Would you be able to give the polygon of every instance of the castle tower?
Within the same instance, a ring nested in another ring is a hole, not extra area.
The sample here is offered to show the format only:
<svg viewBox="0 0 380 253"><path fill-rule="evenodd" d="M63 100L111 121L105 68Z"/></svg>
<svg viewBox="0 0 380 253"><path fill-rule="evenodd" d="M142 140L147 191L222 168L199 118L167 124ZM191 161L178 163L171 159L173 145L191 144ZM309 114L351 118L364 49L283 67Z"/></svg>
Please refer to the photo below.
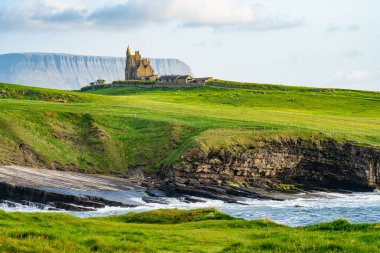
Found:
<svg viewBox="0 0 380 253"><path fill-rule="evenodd" d="M135 61L136 66L139 66L140 65L141 57L140 52L139 51L135 51L135 57L136 63Z"/></svg>
<svg viewBox="0 0 380 253"><path fill-rule="evenodd" d="M126 54L126 59L125 76L125 80L131 80L132 78L131 74L132 70L133 69L131 69L133 65L132 62L132 56L130 51L130 47L128 46Z"/></svg>
<svg viewBox="0 0 380 253"><path fill-rule="evenodd" d="M125 80L156 80L158 76L154 74L154 70L149 61L147 58L142 58L139 51L135 51L134 55L131 54L130 47L128 46L126 54L125 76Z"/></svg>

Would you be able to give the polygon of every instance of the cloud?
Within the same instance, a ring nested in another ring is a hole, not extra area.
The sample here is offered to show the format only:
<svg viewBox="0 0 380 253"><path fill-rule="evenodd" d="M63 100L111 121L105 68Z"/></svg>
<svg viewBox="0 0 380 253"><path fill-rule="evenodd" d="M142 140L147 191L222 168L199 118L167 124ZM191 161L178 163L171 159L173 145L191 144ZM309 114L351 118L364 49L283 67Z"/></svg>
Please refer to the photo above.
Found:
<svg viewBox="0 0 380 253"><path fill-rule="evenodd" d="M22 29L25 30L30 28L34 25L32 20L28 20L27 15L28 12L25 8L16 6L12 6L10 7L4 7L0 8L0 32L9 32ZM17 15L14 14L17 13Z"/></svg>
<svg viewBox="0 0 380 253"><path fill-rule="evenodd" d="M288 29L301 25L302 21L284 18L279 15L272 15L261 13L251 1L245 0L131 0L115 5L107 5L100 8L90 9L88 4L86 7L84 0L59 1L55 0L45 0L41 1L33 0L23 0L22 4L17 6L0 8L0 31L19 30L26 29L30 30L59 29L75 28L76 29L84 28L102 29L106 27L111 29L120 30L132 29L138 27L151 24L166 24L173 23L178 24L184 27L208 27L217 30L224 30L229 29L263 31L284 29ZM14 16L9 19L12 13L20 13L24 14Z"/></svg>
<svg viewBox="0 0 380 253"><path fill-rule="evenodd" d="M167 1L164 1L164 10L168 13L164 13L160 16L162 20L169 19L175 19L181 21L186 26L210 26L214 27L240 24L252 22L255 20L255 14L253 8L247 1L241 0L220 0L216 1L194 0L184 0L180 1L176 0L171 0Z"/></svg>
<svg viewBox="0 0 380 253"><path fill-rule="evenodd" d="M51 13L43 15L37 15L33 17L33 19L42 21L48 23L71 23L86 22L85 14L86 12L85 10L65 9L66 10L55 12L57 13Z"/></svg>
<svg viewBox="0 0 380 253"><path fill-rule="evenodd" d="M326 28L326 32L329 33L346 32L353 32L361 30L361 27L358 25L352 24L344 25L328 24L330 25Z"/></svg>
<svg viewBox="0 0 380 253"><path fill-rule="evenodd" d="M261 19L257 19L257 21L246 25L246 28L250 30L260 31L281 30L289 29L297 27L302 25L303 21L299 19L295 20L287 18L282 18L278 16L270 16Z"/></svg>
<svg viewBox="0 0 380 253"><path fill-rule="evenodd" d="M143 0L137 0L114 6L95 10L88 18L98 25L108 26L113 27L117 25L131 25L153 23L167 23L174 22L186 27L210 27L219 30L232 30L232 29L261 31L285 29L296 27L302 23L300 20L292 20L276 15L268 16L270 15L260 14L257 7L247 0L157 0L153 1Z"/></svg>

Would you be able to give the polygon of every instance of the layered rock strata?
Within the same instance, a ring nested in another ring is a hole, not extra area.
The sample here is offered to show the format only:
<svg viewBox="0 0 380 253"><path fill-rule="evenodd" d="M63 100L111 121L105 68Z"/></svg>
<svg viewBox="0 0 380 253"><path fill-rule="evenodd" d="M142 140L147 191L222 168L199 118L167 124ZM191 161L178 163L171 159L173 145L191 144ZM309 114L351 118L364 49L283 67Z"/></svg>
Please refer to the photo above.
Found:
<svg viewBox="0 0 380 253"><path fill-rule="evenodd" d="M276 193L281 192L294 193L306 190L363 191L370 191L380 187L380 150L369 147L364 147L347 143L342 144L332 140L315 141L298 139L284 139L282 140L261 140L251 145L234 145L222 148L215 148L205 151L198 147L194 147L182 156L172 167L163 169L162 174L167 180L166 189L174 194L181 193L217 198L228 201L236 201L236 196L270 198L277 199L282 196Z"/></svg>

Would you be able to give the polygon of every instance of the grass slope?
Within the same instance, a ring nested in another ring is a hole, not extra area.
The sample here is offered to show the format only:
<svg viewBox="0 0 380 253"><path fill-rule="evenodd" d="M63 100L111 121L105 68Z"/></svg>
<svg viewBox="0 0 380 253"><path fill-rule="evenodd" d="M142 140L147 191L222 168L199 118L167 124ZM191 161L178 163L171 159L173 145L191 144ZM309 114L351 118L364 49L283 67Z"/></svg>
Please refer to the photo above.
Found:
<svg viewBox="0 0 380 253"><path fill-rule="evenodd" d="M380 225L372 224L351 224L343 220L306 227L292 228L276 224L267 220L249 221L235 219L212 209L201 209L192 211L170 210L158 210L140 214L130 214L101 218L82 219L62 214L29 214L0 212L0 252L7 252L319 252L380 252Z"/></svg>
<svg viewBox="0 0 380 253"><path fill-rule="evenodd" d="M380 146L380 93L359 91L309 88L226 82L218 83L197 88L177 89L155 89L132 87L116 87L96 90L83 93L33 88L0 83L0 108L0 164L23 164L84 171L123 174L127 173L128 168L145 167L156 169L163 163L171 163L191 146L200 143L204 146L213 145L225 145L238 142L250 142L259 137L275 138L279 137L292 138L296 137L311 138L334 138L341 141L352 141L362 145ZM20 152L19 147L23 142L36 156L25 156L25 152Z"/></svg>

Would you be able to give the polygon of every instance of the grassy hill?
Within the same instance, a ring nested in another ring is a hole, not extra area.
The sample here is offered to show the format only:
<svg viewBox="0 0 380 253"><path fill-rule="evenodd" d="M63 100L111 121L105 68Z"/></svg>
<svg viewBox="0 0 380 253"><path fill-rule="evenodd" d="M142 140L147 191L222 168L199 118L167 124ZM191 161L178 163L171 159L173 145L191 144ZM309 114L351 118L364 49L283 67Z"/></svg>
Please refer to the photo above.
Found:
<svg viewBox="0 0 380 253"><path fill-rule="evenodd" d="M380 226L376 224L351 224L344 220L304 227L291 228L277 224L267 220L249 221L236 219L212 209L200 209L191 211L169 210L159 210L138 214L132 213L124 215L99 218L82 219L62 214L33 214L7 213L0 211L0 252L6 252L372 252L378 252L380 248Z"/></svg>
<svg viewBox="0 0 380 253"><path fill-rule="evenodd" d="M198 144L204 147L251 142L258 138L332 138L342 141L355 142L359 145L380 147L380 93L359 91L311 88L225 82L221 82L197 88L177 89L153 89L133 87L118 87L95 90L84 93L43 89L0 83L0 164L22 164L69 170L123 174L130 168L145 167L155 170L163 163L171 163L192 146Z"/></svg>

